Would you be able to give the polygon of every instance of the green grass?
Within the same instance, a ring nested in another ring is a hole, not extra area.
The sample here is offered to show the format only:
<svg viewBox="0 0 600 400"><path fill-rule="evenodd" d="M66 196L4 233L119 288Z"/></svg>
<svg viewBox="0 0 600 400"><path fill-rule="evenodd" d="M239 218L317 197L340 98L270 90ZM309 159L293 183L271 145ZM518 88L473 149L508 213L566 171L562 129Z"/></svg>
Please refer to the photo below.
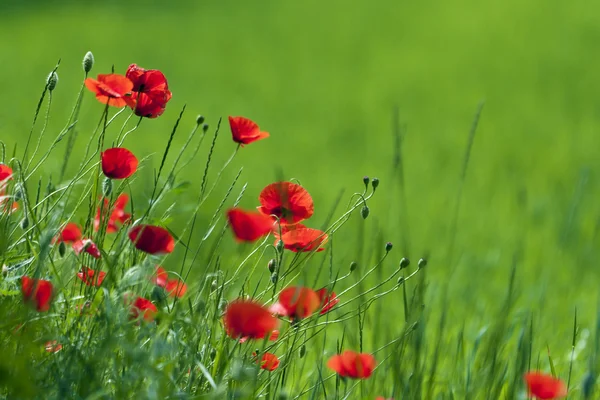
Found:
<svg viewBox="0 0 600 400"><path fill-rule="evenodd" d="M3 343L12 350L39 352L30 359L7 357L0 365L13 371L35 367L31 396L41 387L52 387L52 397L88 397L109 380L116 382L102 396L159 398L187 388L180 375L197 353L204 364L212 362L188 340L203 339L206 327L221 335L217 323L202 321L204 315L216 315L217 307L207 291L215 268L231 275L252 247L236 245L224 225L223 210L217 211L217 226L193 263L190 259L210 226L210 221L241 167L243 171L224 207L229 207L247 183L240 205L253 208L261 188L277 179L298 178L315 199L314 227L325 223L341 192L341 204L332 212L338 217L353 193L362 191L362 176L380 177L381 184L370 203L370 217L363 221L357 212L331 240L332 253L315 254L306 265L300 281L323 285L338 273L345 275L352 261L359 262L357 272L335 286L343 290L381 258L387 240L395 244L382 266L351 293L352 297L376 286L396 269L402 256L411 259L410 273L422 256L429 265L406 285L406 302L416 296L411 317L405 315L403 289L394 291L367 309L362 337L364 351L373 351L399 338L414 320L419 322L410 335L375 355L382 364L370 381L347 385L351 398L372 398L380 394L397 398L513 398L524 393L520 375L528 364L549 371L548 347L558 375L567 380L576 308L581 351L573 364L570 398L583 398L583 380L597 358L598 247L598 106L600 56L596 50L600 23L596 5L582 3L435 1L418 3L383 1L352 4L336 0L327 2L179 2L173 5L110 2L94 5L37 2L0 4L0 27L2 63L0 67L0 138L7 146L7 154L21 156L45 78L61 58L48 128L40 146L42 155L66 123L83 78L80 58L91 49L97 58L92 75L114 70L123 73L130 62L165 72L174 96L162 118L143 121L124 143L145 160L130 187L137 208L145 210L169 135L183 105L187 107L166 163L167 169L194 126L197 113L205 115L210 127L197 158L175 179L187 189L168 193L152 214L180 234L193 213L217 119L240 114L256 120L272 137L240 150L199 212L187 256L182 245L163 263L169 269L191 268L189 289L210 306L187 321L183 302L170 325L134 330L114 302L97 326L99 346L75 361L76 352L67 347L53 359L41 353L40 338L52 333L74 342L60 325L41 325L16 343L3 322ZM351 349L360 346L358 316L343 324L334 324L307 344L307 357L298 360L296 348L285 345L279 350L295 354L284 387L294 398L328 375L323 354L334 354L338 339ZM78 137L65 180L58 182L66 141L61 142L26 185L32 202L39 184L67 185L77 171L88 140L98 121L103 107L85 91L78 126ZM208 187L235 149L225 120L209 166ZM3 307L17 319L36 317L23 312L16 287L21 268L2 281ZM472 121L480 101L485 101L464 179L460 176ZM267 254L259 260L246 291L268 288ZM19 244L7 257L34 255L36 263L42 248L34 229L29 244ZM79 184L58 223L73 212L76 221L85 222L89 199L76 210L72 206L84 188ZM217 375L220 387L229 387L230 370L224 365ZM396 130L402 132L402 172L397 165ZM25 372L10 384L26 398ZM95 375L94 387L84 389L80 379L88 373ZM240 282L221 293L229 301L237 296ZM427 279L423 298L414 292L418 279ZM69 258L62 276L71 278L76 263ZM511 271L515 269L514 292L507 307ZM335 382L325 382L329 398L334 398ZM10 221L10 228L19 231L20 213ZM305 398L324 398L322 391L308 391ZM213 242L223 233L221 245L213 258ZM146 348L136 346L144 335L152 338ZM34 134L38 135L46 108L45 102ZM124 333L117 340L105 334L111 330ZM117 378L117 366L132 371ZM101 358L117 349L114 360ZM208 391L207 382L193 390ZM364 297L348 307L355 310ZM151 378L143 382L136 372Z"/></svg>

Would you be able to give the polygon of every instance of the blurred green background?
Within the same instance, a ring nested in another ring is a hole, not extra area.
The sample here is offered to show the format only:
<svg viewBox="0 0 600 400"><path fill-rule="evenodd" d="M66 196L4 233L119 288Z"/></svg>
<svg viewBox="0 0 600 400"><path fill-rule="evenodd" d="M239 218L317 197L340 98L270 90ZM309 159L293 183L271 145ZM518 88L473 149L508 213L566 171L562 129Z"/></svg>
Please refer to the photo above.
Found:
<svg viewBox="0 0 600 400"><path fill-rule="evenodd" d="M242 205L254 207L260 189L279 175L299 179L315 199L314 227L324 221L341 189L345 189L343 205L353 191L361 191L363 175L380 177L381 185L371 204L371 217L363 223L358 216L334 239L340 264L362 257L355 244L358 228L366 223L366 249L394 241L394 261L385 265L391 271L402 256L429 256L430 293L434 307L443 287L449 285L450 324L456 328L466 322L475 332L490 320L505 292L512 261L516 254L520 307L534 310L541 341L566 352L570 347L573 311L577 306L582 324L589 327L595 317L599 283L598 258L600 144L599 127L600 8L590 2L437 0L348 2L344 1L137 1L67 2L2 0L0 4L0 140L22 149L46 75L62 59L47 138L53 138L65 123L82 81L81 59L87 50L93 51L96 61L91 76L114 69L123 74L130 63L164 71L174 96L162 118L146 120L125 144L141 155L156 153L152 162L156 168L171 129L183 104L187 109L176 144L181 144L199 114L204 114L213 129L219 116L244 115L256 121L272 137L242 149L223 178L223 189L243 164L243 181L250 183ZM469 129L479 101L486 101L471 154L459 215L454 256L449 258L454 212ZM86 91L81 114L79 149L101 116L102 106ZM404 130L403 148L407 203L401 201L398 172L395 168L394 109ZM234 149L226 119L217 146L212 175ZM185 177L199 186L209 140ZM44 173L58 173L65 145L58 148ZM177 216L185 222L188 209L183 208ZM141 191L149 180L135 181ZM456 264L458 269L452 279L449 272Z"/></svg>

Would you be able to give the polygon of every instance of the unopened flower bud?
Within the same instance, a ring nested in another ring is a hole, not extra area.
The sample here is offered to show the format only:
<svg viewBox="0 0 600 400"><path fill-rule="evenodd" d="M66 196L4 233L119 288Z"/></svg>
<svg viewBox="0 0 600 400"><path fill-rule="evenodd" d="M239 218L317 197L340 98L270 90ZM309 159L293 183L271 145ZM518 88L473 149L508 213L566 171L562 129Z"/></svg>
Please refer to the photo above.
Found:
<svg viewBox="0 0 600 400"><path fill-rule="evenodd" d="M303 344L302 344L299 350L299 357L302 358L303 358L306 353L306 346Z"/></svg>
<svg viewBox="0 0 600 400"><path fill-rule="evenodd" d="M29 226L29 220L26 215L22 220L20 225L23 230L26 230Z"/></svg>
<svg viewBox="0 0 600 400"><path fill-rule="evenodd" d="M61 241L58 247L58 251L61 258L63 258L65 256L66 252L66 246L65 242Z"/></svg>
<svg viewBox="0 0 600 400"><path fill-rule="evenodd" d="M365 186L366 189L368 189L369 181L370 183L370 178L368 176L364 176L363 178L363 182Z"/></svg>
<svg viewBox="0 0 600 400"><path fill-rule="evenodd" d="M388 252L393 248L393 244L391 242L387 242L385 246L385 251Z"/></svg>
<svg viewBox="0 0 600 400"><path fill-rule="evenodd" d="M93 66L95 60L94 59L93 53L89 50L85 55L82 63L84 71L86 74L90 72Z"/></svg>
<svg viewBox="0 0 600 400"><path fill-rule="evenodd" d="M397 284L400 285L404 283L405 279L404 277L399 277L397 281Z"/></svg>
<svg viewBox="0 0 600 400"><path fill-rule="evenodd" d="M358 267L358 263L354 261L352 261L350 265L350 272L353 272Z"/></svg>
<svg viewBox="0 0 600 400"><path fill-rule="evenodd" d="M110 178L106 177L103 181L102 186L102 190L103 194L105 197L109 197L111 195L112 191L112 181Z"/></svg>
<svg viewBox="0 0 600 400"><path fill-rule="evenodd" d="M49 91L53 91L55 88L58 82L58 74L54 71L53 71L48 75L47 80L47 87Z"/></svg>
<svg viewBox="0 0 600 400"><path fill-rule="evenodd" d="M204 123L205 119L205 117L201 115L198 115L196 119L197 126L198 125L200 125Z"/></svg>
<svg viewBox="0 0 600 400"><path fill-rule="evenodd" d="M282 240L279 240L277 243L276 248L279 253L283 252L284 246L284 244Z"/></svg>
<svg viewBox="0 0 600 400"><path fill-rule="evenodd" d="M404 258L401 259L400 264L400 269L402 269L407 268L410 264L410 263L409 259L404 257Z"/></svg>
<svg viewBox="0 0 600 400"><path fill-rule="evenodd" d="M218 286L218 284L217 280L213 280L211 284L211 290L213 291L217 290Z"/></svg>
<svg viewBox="0 0 600 400"><path fill-rule="evenodd" d="M366 205L362 207L361 211L361 215L363 219L366 219L369 215L369 209Z"/></svg>
<svg viewBox="0 0 600 400"><path fill-rule="evenodd" d="M23 197L23 193L21 188L19 187L18 186L14 192L14 200L17 201L21 200Z"/></svg>
<svg viewBox="0 0 600 400"><path fill-rule="evenodd" d="M208 124L204 124L202 127L203 132L206 133L208 130L209 129L209 125Z"/></svg>
<svg viewBox="0 0 600 400"><path fill-rule="evenodd" d="M271 259L268 264L268 268L269 272L274 273L277 267L277 261L275 259Z"/></svg>
<svg viewBox="0 0 600 400"><path fill-rule="evenodd" d="M278 276L277 272L273 272L271 276L271 282L274 284L276 284L278 280Z"/></svg>
<svg viewBox="0 0 600 400"><path fill-rule="evenodd" d="M418 267L421 268L425 268L427 265L427 260L423 258L421 258L418 262Z"/></svg>
<svg viewBox="0 0 600 400"><path fill-rule="evenodd" d="M375 190L379 185L379 179L377 178L373 178L372 181L372 187L374 191L375 191Z"/></svg>

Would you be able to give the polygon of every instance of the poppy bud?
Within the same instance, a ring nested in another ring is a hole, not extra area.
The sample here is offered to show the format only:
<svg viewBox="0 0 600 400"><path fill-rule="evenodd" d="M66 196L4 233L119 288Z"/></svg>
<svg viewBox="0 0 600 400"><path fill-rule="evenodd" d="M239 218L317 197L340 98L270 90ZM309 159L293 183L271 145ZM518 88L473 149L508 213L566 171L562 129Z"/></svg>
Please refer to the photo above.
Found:
<svg viewBox="0 0 600 400"><path fill-rule="evenodd" d="M404 277L399 277L397 281L397 284L400 285L404 283L405 279Z"/></svg>
<svg viewBox="0 0 600 400"><path fill-rule="evenodd" d="M199 125L203 124L205 120L204 116L200 115L198 115L196 119L197 126L198 125Z"/></svg>
<svg viewBox="0 0 600 400"><path fill-rule="evenodd" d="M53 91L55 88L57 84L58 80L58 76L56 72L54 71L53 71L48 75L47 80L47 87L49 91Z"/></svg>
<svg viewBox="0 0 600 400"><path fill-rule="evenodd" d="M284 247L284 242L281 240L280 239L277 243L276 248L279 253L281 253L283 251Z"/></svg>
<svg viewBox="0 0 600 400"><path fill-rule="evenodd" d="M275 259L271 259L268 264L268 268L271 273L275 272L275 271L277 267L277 261Z"/></svg>
<svg viewBox="0 0 600 400"><path fill-rule="evenodd" d="M64 241L61 241L58 248L58 251L61 258L65 256L66 252L66 245Z"/></svg>
<svg viewBox="0 0 600 400"><path fill-rule="evenodd" d="M366 205L362 207L361 211L361 215L363 219L365 219L367 218L369 214L369 209Z"/></svg>
<svg viewBox="0 0 600 400"><path fill-rule="evenodd" d="M365 186L366 189L368 189L369 181L370 183L370 178L368 176L364 176L363 178L363 182Z"/></svg>
<svg viewBox="0 0 600 400"><path fill-rule="evenodd" d="M215 348L211 348L209 355L211 360L214 360L216 358L217 352Z"/></svg>
<svg viewBox="0 0 600 400"><path fill-rule="evenodd" d="M278 274L275 272L273 272L271 276L271 282L274 284L276 284L278 280Z"/></svg>
<svg viewBox="0 0 600 400"><path fill-rule="evenodd" d="M208 130L209 129L209 125L208 124L204 124L202 127L203 132L206 133Z"/></svg>
<svg viewBox="0 0 600 400"><path fill-rule="evenodd" d="M353 272L358 267L358 263L354 261L352 261L350 265L350 272Z"/></svg>
<svg viewBox="0 0 600 400"><path fill-rule="evenodd" d="M400 264L400 269L403 269L409 266L410 262L409 259L408 259L404 257L404 258L401 259Z"/></svg>
<svg viewBox="0 0 600 400"><path fill-rule="evenodd" d="M9 271L9 269L7 265L3 265L2 268L2 276L6 277Z"/></svg>
<svg viewBox="0 0 600 400"><path fill-rule="evenodd" d="M218 282L215 280L213 280L211 284L211 290L213 291L217 290L218 286Z"/></svg>
<svg viewBox="0 0 600 400"><path fill-rule="evenodd" d="M165 290L161 287L157 286L155 286L152 291L151 295L151 299L153 302L160 303L158 304L163 303L166 299L166 294Z"/></svg>
<svg viewBox="0 0 600 400"><path fill-rule="evenodd" d="M374 192L379 185L379 179L377 178L373 178L372 181L372 186Z"/></svg>
<svg viewBox="0 0 600 400"><path fill-rule="evenodd" d="M425 268L427 265L427 260L423 258L421 258L418 262L418 267L421 268Z"/></svg>
<svg viewBox="0 0 600 400"><path fill-rule="evenodd" d="M14 192L14 200L17 201L21 200L23 197L23 193L20 187L17 187L15 191Z"/></svg>
<svg viewBox="0 0 600 400"><path fill-rule="evenodd" d="M25 216L22 220L20 225L23 230L26 230L29 226L29 219Z"/></svg>
<svg viewBox="0 0 600 400"><path fill-rule="evenodd" d="M386 253L390 251L393 247L393 244L391 242L387 242L385 246L385 249Z"/></svg>
<svg viewBox="0 0 600 400"><path fill-rule="evenodd" d="M92 52L88 51L85 55L82 63L84 71L86 74L90 72L93 66L94 62L94 57Z"/></svg>
<svg viewBox="0 0 600 400"><path fill-rule="evenodd" d="M110 197L110 195L112 192L112 181L110 178L106 178L103 180L102 187L102 191L104 196L106 197Z"/></svg>
<svg viewBox="0 0 600 400"><path fill-rule="evenodd" d="M289 397L288 393L284 391L280 391L278 395L278 400L285 400L289 399Z"/></svg>
<svg viewBox="0 0 600 400"><path fill-rule="evenodd" d="M303 358L306 353L306 347L303 343L303 346L302 344L299 350L299 357L302 358Z"/></svg>

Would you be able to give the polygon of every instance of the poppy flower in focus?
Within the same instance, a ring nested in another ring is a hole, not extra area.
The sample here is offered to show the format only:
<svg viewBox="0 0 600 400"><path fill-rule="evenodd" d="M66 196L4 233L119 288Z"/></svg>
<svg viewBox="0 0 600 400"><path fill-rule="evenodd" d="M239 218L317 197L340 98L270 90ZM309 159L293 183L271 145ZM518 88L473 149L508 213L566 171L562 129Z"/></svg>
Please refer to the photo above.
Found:
<svg viewBox="0 0 600 400"><path fill-rule="evenodd" d="M170 253L174 250L175 242L173 238L167 230L161 227L150 225L138 225L131 229L129 233L129 238L134 244L136 248L146 253L155 255L160 254Z"/></svg>
<svg viewBox="0 0 600 400"><path fill-rule="evenodd" d="M242 145L243 146L268 137L270 133L261 131L256 123L249 119L240 116L236 117L229 116L229 120L233 141Z"/></svg>
<svg viewBox="0 0 600 400"><path fill-rule="evenodd" d="M178 297L180 298L184 296L187 291L187 285L182 281L178 279L171 279L166 282L165 288L166 292L172 297Z"/></svg>
<svg viewBox="0 0 600 400"><path fill-rule="evenodd" d="M279 330L275 330L273 331L272 331L270 336L269 339L271 341L275 341L278 339L279 335ZM243 337L239 339L239 343L243 343L247 341L248 339L248 337Z"/></svg>
<svg viewBox="0 0 600 400"><path fill-rule="evenodd" d="M81 229L76 223L69 222L65 226L53 241L54 243L58 243L63 242L67 244L71 244L81 239L82 239L82 234Z"/></svg>
<svg viewBox="0 0 600 400"><path fill-rule="evenodd" d="M278 324L277 320L266 307L251 300L238 299L230 303L226 308L223 319L224 324L227 335L235 339L246 337L249 339L261 339L275 330Z"/></svg>
<svg viewBox="0 0 600 400"><path fill-rule="evenodd" d="M37 311L41 312L45 312L49 310L53 292L53 286L50 281L33 279L26 276L22 276L21 281L21 287L23 296L25 301L34 305Z"/></svg>
<svg viewBox="0 0 600 400"><path fill-rule="evenodd" d="M60 344L55 340L54 341L50 341L46 342L45 347L45 351L49 353L56 353L61 350L62 350L62 345Z"/></svg>
<svg viewBox="0 0 600 400"><path fill-rule="evenodd" d="M279 366L280 362L279 358L274 354L266 352L262 357L259 362L258 358L256 363L259 363L261 368L270 371L274 371ZM253 351L253 357L257 357L257 353Z"/></svg>
<svg viewBox="0 0 600 400"><path fill-rule="evenodd" d="M77 273L77 277L82 281L88 286L95 286L99 287L102 283L107 273L100 271L96 277L95 270L87 267L83 267L81 272Z"/></svg>
<svg viewBox="0 0 600 400"><path fill-rule="evenodd" d="M124 76L117 74L100 74L97 79L89 78L85 80L86 87L96 95L97 100L104 104L116 107L123 107L129 104L133 104L131 97L131 92L134 86L130 79Z"/></svg>
<svg viewBox="0 0 600 400"><path fill-rule="evenodd" d="M277 216L280 220L282 224L294 224L312 216L314 212L314 206L312 198L308 192L300 185L290 182L276 182L265 187L260 193L259 198L261 205L258 209L264 214Z"/></svg>
<svg viewBox="0 0 600 400"><path fill-rule="evenodd" d="M117 223L122 224L128 223L132 215L124 211L129 199L128 195L122 192L118 197L108 219L106 229L106 233L116 233L119 229ZM100 208L99 206L94 221L94 227L95 231L99 230L101 222L105 223L104 220L108 214L109 204L109 200L105 197ZM101 208L102 206L102 221L101 221Z"/></svg>
<svg viewBox="0 0 600 400"><path fill-rule="evenodd" d="M135 114L142 117L155 118L163 114L166 107L166 103L171 99L172 94L168 87L168 83L163 73L158 70L148 70L139 67L135 64L131 64L128 68L126 75L133 83L133 89L132 98L135 102L130 105Z"/></svg>
<svg viewBox="0 0 600 400"><path fill-rule="evenodd" d="M149 300L141 297L137 297L131 305L130 315L130 319L137 319L141 316L146 322L152 322L158 312L157 307Z"/></svg>
<svg viewBox="0 0 600 400"><path fill-rule="evenodd" d="M328 361L327 366L341 376L354 379L366 379L370 377L376 364L375 358L371 355L366 353L358 353L348 350L340 355L333 355Z"/></svg>
<svg viewBox="0 0 600 400"><path fill-rule="evenodd" d="M339 299L333 291L331 292L328 291L327 288L322 288L316 291L316 292L319 297L320 301L321 309L320 314L322 315L326 313L332 309L335 305L339 303Z"/></svg>
<svg viewBox="0 0 600 400"><path fill-rule="evenodd" d="M287 287L280 293L277 307L271 309L272 311L279 310L278 314L287 316L293 319L303 319L311 315L320 307L321 303L319 295L312 289L304 287ZM285 313L281 313L282 310Z"/></svg>
<svg viewBox="0 0 600 400"><path fill-rule="evenodd" d="M80 255L83 251L89 254L93 257L97 259L101 257L101 254L96 244L90 239L82 239L75 241L72 245L75 255Z"/></svg>
<svg viewBox="0 0 600 400"><path fill-rule="evenodd" d="M328 235L319 230L310 228L302 228L290 230L281 236L280 240L284 242L284 248L294 252L309 252L315 250L318 252L325 250L322 246L328 241Z"/></svg>
<svg viewBox="0 0 600 400"><path fill-rule="evenodd" d="M138 159L129 149L116 147L114 148L110 148L101 153L101 164L104 175L112 179L124 179L129 177L136 172L138 165Z"/></svg>
<svg viewBox="0 0 600 400"><path fill-rule="evenodd" d="M259 212L249 212L236 208L231 208L227 213L229 223L237 240L242 241L252 242L257 240L264 236L268 235L273 229L274 222L272 218Z"/></svg>
<svg viewBox="0 0 600 400"><path fill-rule="evenodd" d="M542 400L564 398L567 394L567 389L565 384L561 380L557 379L550 375L544 374L540 372L527 372L524 376L528 389L529 395Z"/></svg>

